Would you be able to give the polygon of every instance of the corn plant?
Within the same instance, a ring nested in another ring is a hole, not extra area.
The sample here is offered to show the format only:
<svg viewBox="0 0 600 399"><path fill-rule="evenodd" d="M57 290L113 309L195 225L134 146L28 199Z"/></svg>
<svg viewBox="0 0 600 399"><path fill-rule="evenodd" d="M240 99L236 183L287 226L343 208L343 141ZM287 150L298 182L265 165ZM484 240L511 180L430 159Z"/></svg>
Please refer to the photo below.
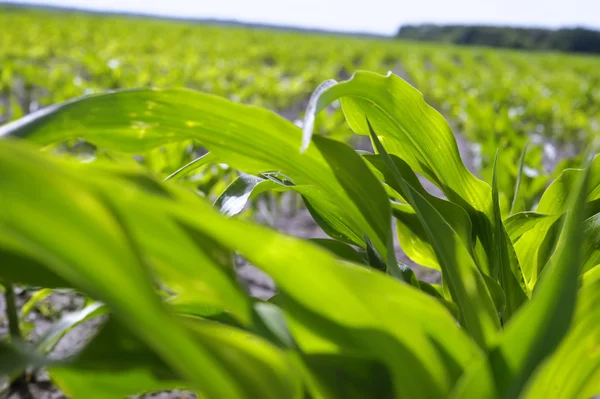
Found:
<svg viewBox="0 0 600 399"><path fill-rule="evenodd" d="M584 398L600 393L600 256L598 236L599 158L587 157L581 169L566 169L545 191L535 212L520 212L501 217L497 177L504 172L495 167L490 185L470 173L462 162L452 130L441 114L425 103L421 94L398 76L359 72L346 82L327 81L313 93L302 129L271 112L191 90L141 89L94 95L49 107L0 128L0 276L9 300L14 284L48 288L71 288L89 298L89 305L54 328L41 342L22 342L13 306L13 338L0 344L0 372L15 380L42 366L65 394L78 398L107 398L182 387L208 398L475 398ZM303 240L239 218L246 202L265 191L298 192L314 219L331 239ZM141 154L161 146L193 140L211 152L170 177L115 156L83 162L47 148L78 137L111 154ZM374 153L357 152L344 143L312 133L317 113L338 99L353 133L370 136ZM207 163L223 163L240 173L212 205L178 178ZM237 253L273 277L278 293L267 301L250 297L239 283L232 263ZM99 331L81 351L66 359L54 359L47 354L59 338L78 323L103 315L106 320ZM441 285L424 283L395 258L393 228L405 253L418 264L441 271ZM425 190L418 175L436 185L445 195L437 198Z"/></svg>

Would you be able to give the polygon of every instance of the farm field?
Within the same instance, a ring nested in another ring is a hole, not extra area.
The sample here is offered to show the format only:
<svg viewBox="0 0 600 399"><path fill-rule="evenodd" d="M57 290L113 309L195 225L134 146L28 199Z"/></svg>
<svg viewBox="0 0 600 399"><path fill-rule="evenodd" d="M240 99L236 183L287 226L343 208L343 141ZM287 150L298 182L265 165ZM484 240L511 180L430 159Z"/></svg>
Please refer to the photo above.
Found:
<svg viewBox="0 0 600 399"><path fill-rule="evenodd" d="M162 390L167 398L183 397L193 390L209 397L371 397L404 397L469 397L494 391L497 397L538 397L565 367L582 366L581 377L565 388L564 397L590 397L600 392L600 362L595 358L586 363L578 356L600 343L599 302L600 256L598 205L600 165L592 144L600 133L600 57L428 44L380 38L311 33L157 19L0 7L0 206L0 281L5 291L0 310L19 308L20 332L38 352L0 345L0 395L18 395L26 384L35 398L109 398ZM348 378L364 376L347 390L321 376L342 370ZM401 334L402 321L388 322L376 318L397 311L417 328ZM8 317L0 317L0 336L16 334ZM493 383L482 378L473 363L499 377ZM471 373L486 381L480 386L460 378ZM490 354L507 353L512 369ZM84 347L78 359L66 364L47 359L68 359ZM395 357L421 365L410 372ZM573 305L555 313L558 297ZM537 286L546 302L530 299ZM553 327L562 332L552 339L543 334ZM531 358L510 357L524 348ZM423 347L406 349L403 344L419 341ZM517 330L528 334L516 347ZM345 262L366 266L354 271ZM198 378L209 364L214 371ZM407 284L398 290L392 278ZM303 270L283 270L292 263Z"/></svg>
<svg viewBox="0 0 600 399"><path fill-rule="evenodd" d="M515 185L519 157L527 141L531 144L527 160L527 173L523 183L523 209L531 209L559 160L577 155L581 143L600 132L600 57L550 53L523 53L493 49L440 46L391 40L317 35L236 27L204 26L182 22L39 12L6 8L0 17L6 30L1 39L0 57L2 65L0 122L15 119L39 108L83 95L110 90L143 87L185 87L225 97L237 102L268 108L293 121L301 120L310 94L319 84L328 79L345 80L356 70L367 70L384 74L390 71L406 79L423 93L426 99L447 117L456 131L470 143L468 163L488 180L495 151L500 148L500 164L509 170L500 182L504 209ZM340 110L319 116L316 127L320 133L342 138L351 135Z"/></svg>

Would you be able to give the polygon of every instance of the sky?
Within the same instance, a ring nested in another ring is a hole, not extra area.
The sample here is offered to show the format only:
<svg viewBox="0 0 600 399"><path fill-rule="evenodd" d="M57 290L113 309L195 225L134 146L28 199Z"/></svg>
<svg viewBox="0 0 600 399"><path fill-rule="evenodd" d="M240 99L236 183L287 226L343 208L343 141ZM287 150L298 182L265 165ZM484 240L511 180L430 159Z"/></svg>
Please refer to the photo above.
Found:
<svg viewBox="0 0 600 399"><path fill-rule="evenodd" d="M43 0L11 0L22 3L37 3L109 11L128 11L189 18L211 18L334 30L383 34L394 34L401 24L422 23L460 23L547 27L554 28L577 25L600 29L600 0L403 0L227 0Z"/></svg>

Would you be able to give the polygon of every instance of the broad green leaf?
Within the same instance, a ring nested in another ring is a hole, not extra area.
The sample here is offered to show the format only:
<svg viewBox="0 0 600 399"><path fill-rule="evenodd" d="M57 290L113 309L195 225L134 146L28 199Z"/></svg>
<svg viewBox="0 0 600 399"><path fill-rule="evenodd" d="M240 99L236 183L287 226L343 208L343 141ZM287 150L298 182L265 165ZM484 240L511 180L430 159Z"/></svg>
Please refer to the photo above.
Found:
<svg viewBox="0 0 600 399"><path fill-rule="evenodd" d="M277 306L272 303L267 302L257 301L254 305L255 315L256 315L254 328L264 333L268 332L266 336L270 338L269 342L278 342L282 347L287 348L297 349L297 346L286 322L284 312ZM256 322L258 318L261 322Z"/></svg>
<svg viewBox="0 0 600 399"><path fill-rule="evenodd" d="M320 318L341 326L344 334L329 337L330 343L346 343L351 339L355 349L375 357L385 364L393 377L395 394L416 397L444 397L465 367L481 354L477 348L459 328L449 312L436 300L383 274L363 267L340 263L326 251L305 241L282 235L269 229L222 216L196 194L169 183L160 190L150 190L117 172L113 175L93 164L74 167L48 159L16 143L1 141L0 162L21 173L12 173L2 180L2 185L12 184L11 196L29 188L46 192L44 200L58 198L51 209L69 206L69 217L74 218L78 209L73 202L88 193L104 193L107 202L119 202L116 210L125 215L139 213L136 219L144 217L151 221L168 215L176 226L187 226L185 231L201 249L214 248L215 242L230 250L238 252L273 277L280 291ZM128 315L119 319L148 344L178 375L187 376L200 359L209 370L190 376L190 383L197 381L192 387L207 392L207 396L226 397L244 396L240 391L229 394L211 393L207 387L213 385L220 389L240 387L241 381L230 381L235 370L229 368L221 375L223 358L218 354L215 341L210 351L199 354L197 349L209 347L211 335L204 336L200 342L189 342L185 356L177 353L184 347L175 345L183 330L190 339L194 339L173 316L156 324L130 325L139 320L156 298L149 285L148 298L131 301L141 295L139 276L135 287L122 287L128 280L122 257L118 273L111 266L93 267L73 262L63 269L50 262L49 267L69 274L81 290L104 301L116 315ZM93 213L72 226L72 234L105 225L110 220L110 214L100 219L91 219L100 212L96 206ZM19 199L29 199L28 213L37 209L35 201L42 196L19 195ZM143 238L133 225L128 238L133 242ZM56 251L61 248L55 240L49 243L41 242ZM48 226L64 225L65 221L45 220ZM132 303L136 303L136 314L124 313ZM44 229L36 233L55 238L53 234ZM97 262L103 252L96 251L93 261ZM133 224L133 215L121 221ZM297 331L292 328L293 337L298 340ZM176 353L180 363L172 364ZM228 335L213 330L224 338ZM147 334L153 334L154 340L148 339ZM169 348L170 353L165 353L162 348ZM121 292L130 292L124 298ZM29 183L22 188L23 180ZM140 241L140 248L147 247Z"/></svg>
<svg viewBox="0 0 600 399"><path fill-rule="evenodd" d="M599 265L596 265L589 270L585 273L581 275L580 279L583 286L594 283L599 280L600 280L600 269Z"/></svg>
<svg viewBox="0 0 600 399"><path fill-rule="evenodd" d="M483 196L490 194L489 186L472 175L462 163L454 136L447 122L435 109L426 104L421 93L396 75L390 74L384 76L368 72L356 72L350 80L334 84L328 81L324 90L317 89L311 100L315 105L309 107L312 112L307 112L303 131L305 147L312 135L313 129L310 116L319 112L335 100L342 99L342 104L346 118L354 131L359 134L368 135L369 131L364 115L366 114L373 128L381 136L380 140L388 152L406 161L412 169L422 174L441 188L450 200L465 200L477 210L490 212L491 201Z"/></svg>
<svg viewBox="0 0 600 399"><path fill-rule="evenodd" d="M507 220L507 227L508 231L515 230L510 233L512 241L518 240L514 246L528 287L532 290L535 285L554 248L567 206L567 197L573 191L575 183L585 170L579 169L566 169L545 191L538 206L536 213L523 213L514 215ZM591 204L595 204L592 208L597 209L596 203L600 195L600 157L595 157L586 169L590 174L590 183L585 195L587 201ZM548 215L543 218L540 214Z"/></svg>
<svg viewBox="0 0 600 399"><path fill-rule="evenodd" d="M224 245L237 250L254 264L266 271L275 281L280 292L293 297L307 308L333 323L339 323L347 329L342 342L346 342L351 336L361 350L377 355L393 370L393 374L405 390L411 380L410 392L418 395L445 391L458 374L447 374L443 359L449 356L460 369L477 353L457 328L453 320L443 307L433 299L380 274L361 267L341 265L325 252L305 242L280 235L272 231L231 219L222 219L207 210L200 215L201 203L191 198L184 200L197 211L189 213L186 207L177 206L162 197L144 198L148 204L155 204L158 209L169 209L181 222L194 227L215 238ZM414 367L407 369L398 357L401 346L399 342L404 342L406 347L416 351L412 356L422 359L425 369ZM360 332L364 329L373 329L391 337L385 343ZM431 391L422 392L417 381L431 381L432 376L437 384L429 384ZM419 324L438 343L432 347L419 328ZM416 326L408 331L396 323L407 323L410 317ZM439 344L443 350L443 357L435 361L430 361L439 357L438 350ZM459 339L463 342L455 346L450 346L449 342ZM343 337L338 335L328 339L334 343ZM302 347L303 343L292 328L294 336ZM247 240L237 240L238 236L245 236ZM399 318L390 318L388 314L396 314ZM437 323L449 324L442 328ZM426 316L431 311L437 315ZM420 341L419 345L407 344ZM316 280L311 276L319 274Z"/></svg>
<svg viewBox="0 0 600 399"><path fill-rule="evenodd" d="M440 395L448 386L453 377L449 376L436 349L421 332L422 327L446 351L450 350L456 363L464 365L474 356L473 349L464 341L455 347L450 347L448 340L458 339L456 326L444 309L432 299L379 273L362 267L339 264L325 252L304 242L285 237L261 228L230 219L227 223L215 223L205 213L203 217L186 217L187 212L173 209L185 222L214 236L226 245L237 248L241 254L270 275L275 281L280 291L293 298L322 319L327 320L327 325L336 324L343 326L344 334L337 335L327 327L321 333L329 334L325 340L344 347L354 341L353 348L378 356L388 365L401 390L412 393L416 397L429 394ZM296 330L292 326L292 333L303 350L310 350ZM284 303L283 309L290 312L289 317L298 317L297 309L288 307L289 303ZM404 329L398 323L406 323L411 319L414 326L410 329ZM233 238L240 234L250 238L241 242ZM422 367L405 367L418 359ZM429 381L428 390L422 390L424 381ZM311 324L315 322L314 317L303 321ZM426 315L429 311L436 312L436 316ZM399 359L413 359L409 364ZM449 324L442 328L438 323ZM433 325L428 324L436 318ZM366 333L373 329L373 334ZM389 334L389 339L382 339ZM459 353L453 352L461 348Z"/></svg>
<svg viewBox="0 0 600 399"><path fill-rule="evenodd" d="M24 242L13 236L9 230L0 225L0 258L5 266L2 271L2 279L16 283L39 287L60 288L72 287L72 285L51 270L44 267L43 263L36 258L42 250L32 242Z"/></svg>
<svg viewBox="0 0 600 399"><path fill-rule="evenodd" d="M365 231L368 251L370 240L376 239L370 237L385 237L386 251L379 251L390 273L395 266L396 262L392 239L391 222L391 208L385 190L368 167L363 159L350 147L342 143L320 136L313 139L315 145L324 157L326 161L334 172L339 183L346 193L360 209L369 210L364 216L374 229ZM373 249L377 249L375 243Z"/></svg>
<svg viewBox="0 0 600 399"><path fill-rule="evenodd" d="M494 251L492 239L493 229L490 222L492 213L491 190L488 185L471 174L462 163L454 136L448 124L437 111L425 103L421 93L400 78L392 74L385 76L367 72L356 72L350 80L335 84L328 80L323 89L317 89L308 107L303 130L303 142L308 143L313 131L314 115L336 100L341 99L344 114L353 131L358 134L369 135L369 128L366 121L367 117L387 152L402 159L415 171L421 174L439 187L450 201L460 205L468 212L473 224L473 231L489 255ZM479 258L481 270L488 273L487 265Z"/></svg>
<svg viewBox="0 0 600 399"><path fill-rule="evenodd" d="M553 250L562 221L562 217L566 211L568 195L573 191L575 183L584 170L580 169L566 169L561 174L545 191L536 210L536 214L530 213L516 214L507 220L507 231L515 230L510 234L513 242L518 239L514 246L528 287L533 289L541 272ZM600 196L600 157L595 157L586 169L589 170L590 180L585 196L587 202L595 202ZM540 214L548 215L543 218Z"/></svg>
<svg viewBox="0 0 600 399"><path fill-rule="evenodd" d="M441 270L434 248L430 242L426 232L414 209L409 204L392 203L392 214L396 219L396 225L398 237L402 249L409 258L417 264L437 270Z"/></svg>
<svg viewBox="0 0 600 399"><path fill-rule="evenodd" d="M110 371L88 370L80 370L62 367L52 369L52 380L64 394L74 398L99 399L116 398L123 398L136 393L144 393L185 388L187 386L180 381L166 381L158 379L152 372L144 368L121 370L118 372Z"/></svg>
<svg viewBox="0 0 600 399"><path fill-rule="evenodd" d="M87 294L106 303L120 320L166 360L169 365L195 386L201 384L201 389L210 396L243 396L239 386L206 348L198 344L165 310L155 293L149 276L140 259L129 232L125 228L117 212L78 183L74 174L38 155L15 142L3 140L0 144L0 169L5 171L0 182L0 206L11 211L1 213L0 222L3 231L9 231L14 239L33 243L44 250L33 255L48 268ZM64 238L77 238L77 246Z"/></svg>
<svg viewBox="0 0 600 399"><path fill-rule="evenodd" d="M514 246L516 252L523 271L529 290L533 290L538 280L539 276L550 257L554 249L561 227L563 220L560 216L550 216L537 223L535 227L522 235L518 242Z"/></svg>
<svg viewBox="0 0 600 399"><path fill-rule="evenodd" d="M182 229L178 224L160 212L155 212L143 202L134 207L123 208L124 217L131 227L132 233L149 260L151 265L174 296L169 299L172 304L191 306L216 306L229 313L245 325L250 322L250 303L243 290L237 283L233 270L233 255L228 253L218 253L218 245L206 245L212 241L204 236L195 238ZM118 190L118 188L106 185L107 190ZM203 242L201 247L197 241Z"/></svg>
<svg viewBox="0 0 600 399"><path fill-rule="evenodd" d="M123 217L131 227L131 232L148 259L149 263L173 295L169 299L170 303L190 307L216 307L229 313L246 325L250 322L250 304L244 292L238 284L233 269L233 255L215 243L207 245L211 241L209 237L194 237L182 230L181 226L160 212L152 212L143 201L130 209L122 209ZM157 182L137 169L133 170L119 166L95 163L95 173L88 173L88 178L94 182L94 188L115 195L115 207L121 207L118 194L122 192L122 182L114 180L115 175L121 180L142 191L167 198L172 198L172 194ZM81 171L82 164L68 165ZM196 239L203 241L203 247L197 244Z"/></svg>
<svg viewBox="0 0 600 399"><path fill-rule="evenodd" d="M188 90L143 89L122 91L85 97L46 108L0 128L0 136L25 138L41 145L50 144L80 137L101 147L128 152L144 152L164 144L197 139L216 159L248 174L276 172L289 176L297 186L308 187L302 194L319 213L328 225L342 224L352 234L346 234L356 245L365 246L363 239L365 234L372 240L378 251L388 258L389 229L382 225L372 226L369 221L384 220L381 216L386 210L373 207L361 208L365 203L370 204L369 198L352 198L339 181L352 181L346 169L333 170L327 162L334 162L335 158L326 160L314 146L303 154L297 152L302 135L299 128L270 111L243 105L215 96Z"/></svg>
<svg viewBox="0 0 600 399"><path fill-rule="evenodd" d="M65 394L73 397L110 398L120 398L136 394L157 390L163 390L186 387L190 386L182 381L178 377L153 351L124 329L122 325L111 318L102 326L100 331L73 360L71 364L49 368L52 379Z"/></svg>

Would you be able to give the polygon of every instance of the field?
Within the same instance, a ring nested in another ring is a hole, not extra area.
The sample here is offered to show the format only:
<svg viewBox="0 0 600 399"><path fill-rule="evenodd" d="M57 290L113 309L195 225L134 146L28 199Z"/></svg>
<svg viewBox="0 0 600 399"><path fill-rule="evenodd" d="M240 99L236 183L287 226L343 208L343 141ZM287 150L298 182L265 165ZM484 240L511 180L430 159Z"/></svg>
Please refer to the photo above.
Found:
<svg viewBox="0 0 600 399"><path fill-rule="evenodd" d="M501 165L511 170L501 181L502 193L511 199L517 171L518 160L527 140L531 145L527 160L527 182L523 183L524 207L531 209L549 178L535 179L539 175L553 174L558 161L577 154L582 142L600 132L600 59L596 57L571 56L555 53L532 54L481 48L466 48L372 39L315 35L234 27L205 26L183 23L72 14L24 12L9 9L0 16L6 29L1 39L2 76L0 122L15 119L36 109L86 94L118 89L144 87L186 87L226 97L234 101L268 108L293 121L301 120L309 96L318 85L328 79L345 80L356 70L367 70L384 74L390 71L408 80L423 93L427 101L448 117L455 131L471 143L465 156L473 159L466 161L489 181L494 152L499 148ZM320 117L317 126L320 133L344 138L350 134L340 110Z"/></svg>
<svg viewBox="0 0 600 399"><path fill-rule="evenodd" d="M20 391L25 384L38 397L61 397L54 383L73 397L104 398L181 388L215 397L436 397L481 395L539 397L566 366L584 368L561 392L566 397L589 397L600 392L600 362L597 355L583 362L582 353L597 353L600 343L598 295L600 252L598 214L600 163L591 144L600 133L600 57L456 47L379 38L333 35L127 17L0 7L0 134L24 140L0 140L0 206L0 279L7 295L0 308L9 310L0 331L26 337L38 352L1 345L0 374L8 374L1 392ZM110 312L112 316L71 367L39 355L67 358L84 346ZM21 309L20 333L10 322L11 300ZM349 389L327 380L343 370L344 382L362 376ZM85 95L87 99L47 108ZM366 266L355 270L338 261ZM329 78L348 83L323 85ZM403 320L416 326L406 333ZM388 322L397 311L404 319ZM304 269L287 271L290 262ZM408 371L403 362L420 365ZM166 90L123 90L150 87ZM159 297L170 306L164 312Z"/></svg>

